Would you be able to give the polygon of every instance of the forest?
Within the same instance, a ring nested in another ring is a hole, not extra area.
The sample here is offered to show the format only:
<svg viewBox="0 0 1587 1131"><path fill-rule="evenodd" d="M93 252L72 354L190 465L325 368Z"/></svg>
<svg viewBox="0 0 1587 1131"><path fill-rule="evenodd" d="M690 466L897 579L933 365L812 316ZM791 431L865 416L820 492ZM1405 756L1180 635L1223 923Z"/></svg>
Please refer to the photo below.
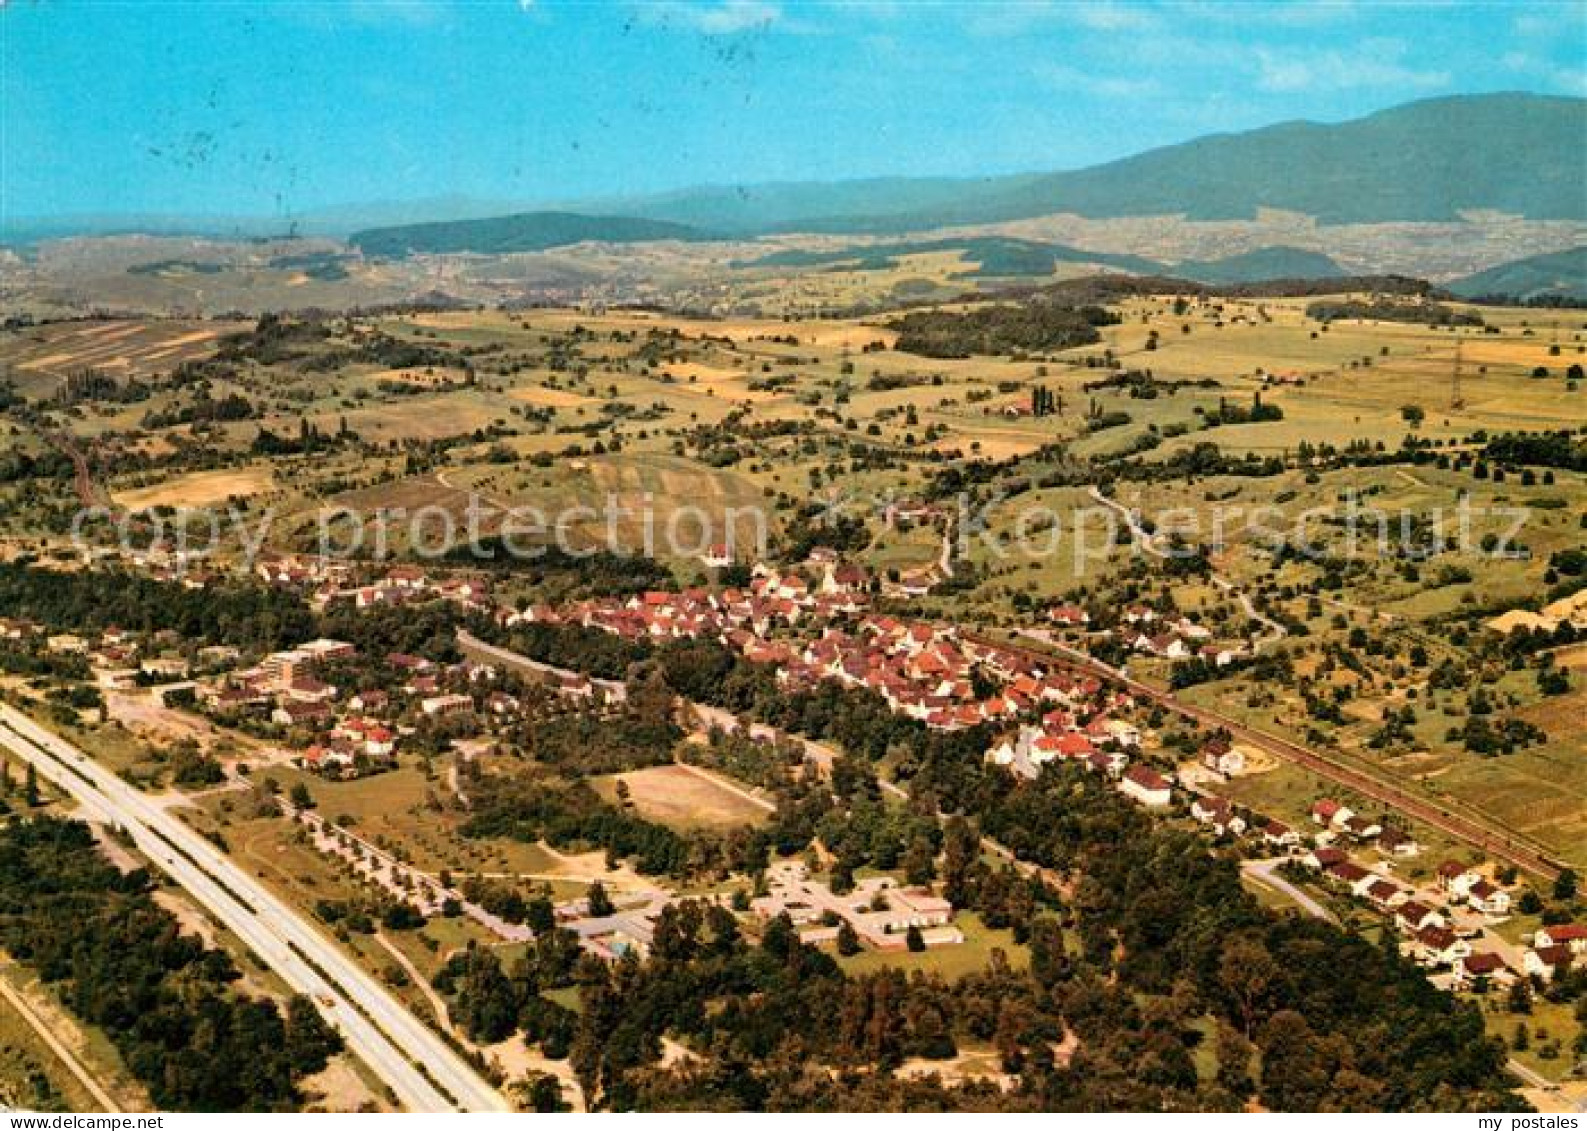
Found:
<svg viewBox="0 0 1587 1131"><path fill-rule="evenodd" d="M769 921L753 939L723 906L686 901L663 912L648 959L569 961L570 947L550 932L509 969L482 950L457 956L437 983L464 1028L493 1040L517 1030L551 1057L568 1054L585 1092L607 1109L1238 1110L1253 1100L1280 1110L1514 1110L1521 1102L1504 1086L1504 1046L1485 1036L1478 1008L1431 987L1420 970L1393 951L1316 920L1282 917L1264 909L1241 887L1235 863L1210 854L1199 837L1147 817L1089 773L1050 769L1038 783L1018 784L1001 771L981 769L955 802L974 814L942 822L941 881L954 902L975 909L1029 947L1029 964L1019 969L999 950L982 970L955 980L892 969L848 977L829 954L802 943L786 917ZM990 1047L1011 1079L1006 1090L984 1081L949 1085L931 1073L910 1081L891 1074L907 1061L944 1061L965 1047ZM979 834L993 835L1063 876L1063 891L986 863ZM661 1068L661 1036L683 1040L698 1055ZM571 984L579 989L576 1014L539 995Z"/></svg>
<svg viewBox="0 0 1587 1131"><path fill-rule="evenodd" d="M68 572L41 568L24 562L0 562L0 605L8 615L37 620L60 632L96 633L113 626L136 632L174 631L184 638L234 646L245 650L270 651L313 637L316 622L303 600L286 592L247 584L219 584L196 590L129 572Z"/></svg>
<svg viewBox="0 0 1587 1131"><path fill-rule="evenodd" d="M931 357L947 358L1052 351L1095 343L1101 339L1096 327L1117 323L1119 317L1098 306L1073 306L1044 301L1033 301L1018 305L1000 304L958 313L939 310L909 312L891 324L899 333L895 349Z"/></svg>
<svg viewBox="0 0 1587 1131"><path fill-rule="evenodd" d="M302 1108L301 1079L323 1069L342 1042L306 998L293 997L284 1012L273 1004L235 991L239 973L227 954L182 931L176 917L154 901L152 879L144 869L124 874L107 861L86 824L56 817L9 820L0 830L0 946L54 988L75 1017L108 1033L131 1073L146 1086L159 1109L177 1111L284 1111Z"/></svg>

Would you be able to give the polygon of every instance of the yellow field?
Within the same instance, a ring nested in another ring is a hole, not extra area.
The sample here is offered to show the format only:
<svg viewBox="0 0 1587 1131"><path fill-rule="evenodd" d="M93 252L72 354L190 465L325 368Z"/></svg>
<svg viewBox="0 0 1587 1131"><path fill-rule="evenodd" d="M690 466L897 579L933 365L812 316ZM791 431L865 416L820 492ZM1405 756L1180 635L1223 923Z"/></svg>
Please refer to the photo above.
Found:
<svg viewBox="0 0 1587 1131"><path fill-rule="evenodd" d="M232 498L249 496L273 489L275 482L274 474L266 467L245 468L195 472L154 485L112 492L112 497L117 504L130 508L169 506L178 508L210 506Z"/></svg>
<svg viewBox="0 0 1587 1131"><path fill-rule="evenodd" d="M579 406L596 403L596 398L561 389L554 389L539 385L530 385L513 388L507 395L512 399L539 406L558 408Z"/></svg>
<svg viewBox="0 0 1587 1131"><path fill-rule="evenodd" d="M617 782L627 783L631 803L644 817L678 828L727 828L759 823L768 816L767 810L742 796L727 785L703 773L684 766L658 766L597 779L592 783L609 800L615 799Z"/></svg>

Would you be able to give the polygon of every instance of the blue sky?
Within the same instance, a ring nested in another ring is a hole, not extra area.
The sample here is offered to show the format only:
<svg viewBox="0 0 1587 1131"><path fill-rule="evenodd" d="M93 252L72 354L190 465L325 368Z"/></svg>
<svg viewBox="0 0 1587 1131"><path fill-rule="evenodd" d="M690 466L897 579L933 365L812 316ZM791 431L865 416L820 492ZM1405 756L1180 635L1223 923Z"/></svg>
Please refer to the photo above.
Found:
<svg viewBox="0 0 1587 1131"><path fill-rule="evenodd" d="M0 0L0 208L10 218L113 212L288 216L327 206L455 194L504 201L550 201L714 183L843 179L884 174L959 175L1078 167L1199 135L1303 117L1336 121L1408 100L1450 93L1507 90L1587 95L1587 4L1329 3L802 3L765 0L585 4L511 0L369 0L355 3Z"/></svg>

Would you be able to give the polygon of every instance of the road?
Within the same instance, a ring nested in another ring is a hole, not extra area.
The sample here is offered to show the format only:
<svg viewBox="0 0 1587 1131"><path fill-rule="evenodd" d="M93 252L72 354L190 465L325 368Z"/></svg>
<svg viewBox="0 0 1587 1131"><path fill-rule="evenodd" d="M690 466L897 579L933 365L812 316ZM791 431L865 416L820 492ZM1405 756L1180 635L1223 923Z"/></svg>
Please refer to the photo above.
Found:
<svg viewBox="0 0 1587 1131"><path fill-rule="evenodd" d="M1286 896L1313 917L1338 925L1337 917L1311 896L1276 873L1276 867L1292 858L1280 857L1262 860L1247 861L1241 864L1241 871L1256 882Z"/></svg>
<svg viewBox="0 0 1587 1131"><path fill-rule="evenodd" d="M32 1028L49 1049L100 1106L98 1110L107 1113L120 1113L122 1109L50 1027L34 1010L20 993L0 973L0 992L18 1013Z"/></svg>
<svg viewBox="0 0 1587 1131"><path fill-rule="evenodd" d="M627 688L623 681L584 676L580 673L534 660L522 654L485 642L460 627L455 634L460 650L471 658L499 662L520 672L539 677L569 677L588 678L591 685L599 689L614 703L626 700Z"/></svg>
<svg viewBox="0 0 1587 1131"><path fill-rule="evenodd" d="M410 1111L509 1111L507 1100L336 945L186 824L66 741L49 732L12 707L0 703L0 744L37 769L38 774L78 800L85 814L121 828L153 864L168 874L220 923L238 937L291 988L310 997L351 1048Z"/></svg>
<svg viewBox="0 0 1587 1131"><path fill-rule="evenodd" d="M1551 883L1563 867L1543 849L1490 822L1477 813L1461 813L1442 807L1439 803L1335 757L1204 708L1185 703L1172 693L1151 687L1079 651L1027 632L1026 637L1039 640L1059 653L1036 650L973 633L962 634L968 640L1027 654L1036 662L1057 663L1107 680L1186 718L1212 728L1226 730L1235 739L1295 763L1327 779L1381 803L1407 817L1423 822Z"/></svg>
<svg viewBox="0 0 1587 1131"><path fill-rule="evenodd" d="M1216 574L1210 574L1210 579L1220 590L1235 597L1248 617L1262 625L1266 631L1266 636L1251 643L1253 651L1259 650L1263 644L1272 643L1287 636L1287 628L1258 610L1249 595L1232 581ZM1091 498L1117 513L1125 522L1135 542L1146 553L1163 560L1169 553L1156 545L1156 537L1145 530L1134 511L1101 492L1096 486L1089 489Z"/></svg>

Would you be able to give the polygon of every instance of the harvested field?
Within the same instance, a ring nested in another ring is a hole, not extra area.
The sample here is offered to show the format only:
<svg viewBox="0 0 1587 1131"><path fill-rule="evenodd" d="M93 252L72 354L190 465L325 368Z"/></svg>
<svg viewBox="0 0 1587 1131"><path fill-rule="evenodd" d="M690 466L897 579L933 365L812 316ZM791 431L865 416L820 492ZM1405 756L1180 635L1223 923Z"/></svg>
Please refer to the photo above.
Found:
<svg viewBox="0 0 1587 1131"><path fill-rule="evenodd" d="M117 504L130 508L167 506L179 508L209 506L236 497L244 497L270 490L275 486L274 476L268 468L258 467L195 472L156 485L112 492L112 497Z"/></svg>
<svg viewBox="0 0 1587 1131"><path fill-rule="evenodd" d="M686 766L659 766L598 779L593 783L604 796L615 800L617 781L627 783L631 802L642 816L679 829L726 828L758 823L766 817L767 810L737 791L744 788Z"/></svg>

